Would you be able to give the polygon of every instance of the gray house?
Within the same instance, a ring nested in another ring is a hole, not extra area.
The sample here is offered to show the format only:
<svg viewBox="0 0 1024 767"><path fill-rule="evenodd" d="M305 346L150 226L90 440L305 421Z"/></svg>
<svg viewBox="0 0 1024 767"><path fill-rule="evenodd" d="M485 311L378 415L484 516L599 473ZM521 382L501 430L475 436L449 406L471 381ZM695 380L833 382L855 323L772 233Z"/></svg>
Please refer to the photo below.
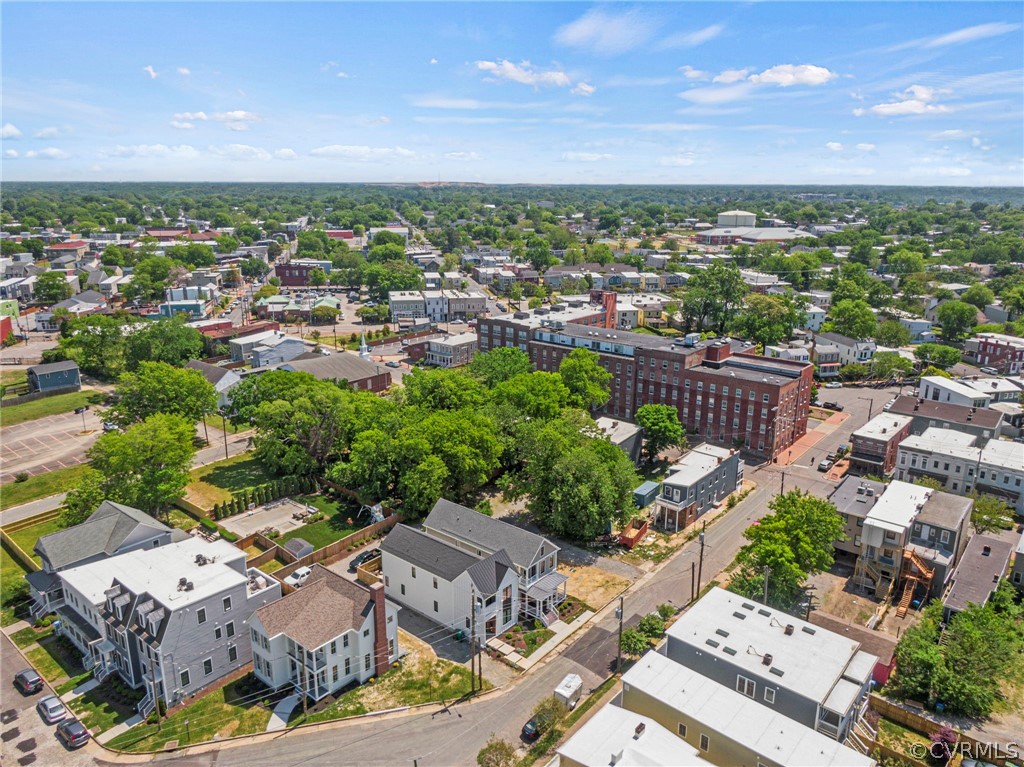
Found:
<svg viewBox="0 0 1024 767"><path fill-rule="evenodd" d="M841 742L845 739L858 714L859 707L867 693L877 657L861 649L859 642L716 587L703 597L668 630L665 654L672 660L785 716Z"/></svg>
<svg viewBox="0 0 1024 767"><path fill-rule="evenodd" d="M1013 561L1010 573L1010 581L1020 590L1024 590L1024 533L1022 533L1017 542Z"/></svg>
<svg viewBox="0 0 1024 767"><path fill-rule="evenodd" d="M51 612L60 612L64 604L58 572L139 549L147 549L165 545L187 537L183 531L172 529L140 510L105 500L85 522L41 537L35 544L34 552L41 560L41 569L26 576L34 602L33 615L41 615Z"/></svg>
<svg viewBox="0 0 1024 767"><path fill-rule="evenodd" d="M986 604L1006 574L1014 544L1008 540L985 535L974 535L968 543L950 580L950 586L943 599L943 612L944 620L948 621L952 615L965 609L971 604L982 606Z"/></svg>
<svg viewBox="0 0 1024 767"><path fill-rule="evenodd" d="M251 361L254 368L264 368L287 362L299 356L308 351L309 347L300 339L284 337L277 337L266 341L252 349Z"/></svg>
<svg viewBox="0 0 1024 767"><path fill-rule="evenodd" d="M214 386L217 397L218 407L223 408L229 406L231 399L231 390L241 381L241 377L232 370L197 360L190 360L185 367L201 372L209 383Z"/></svg>
<svg viewBox="0 0 1024 767"><path fill-rule="evenodd" d="M669 470L669 476L663 481L661 493L657 499L656 522L673 533L685 529L729 495L740 488L743 480L744 465L737 450L705 444L692 449Z"/></svg>
<svg viewBox="0 0 1024 767"><path fill-rule="evenodd" d="M73 360L64 361L33 366L27 369L27 378L30 392L40 392L45 393L56 392L77 391L81 389L81 379L78 365Z"/></svg>
<svg viewBox="0 0 1024 767"><path fill-rule="evenodd" d="M511 559L519 576L520 612L538 619L548 625L557 619L557 605L565 600L567 576L557 572L559 547L539 535L444 499L439 499L422 525L425 533L478 556L484 556L504 550Z"/></svg>

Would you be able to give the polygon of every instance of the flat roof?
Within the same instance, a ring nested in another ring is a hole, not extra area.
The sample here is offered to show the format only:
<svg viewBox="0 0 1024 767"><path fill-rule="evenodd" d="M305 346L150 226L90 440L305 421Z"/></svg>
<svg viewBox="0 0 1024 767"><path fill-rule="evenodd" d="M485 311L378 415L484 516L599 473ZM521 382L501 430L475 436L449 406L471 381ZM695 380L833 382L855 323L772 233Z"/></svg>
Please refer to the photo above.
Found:
<svg viewBox="0 0 1024 767"><path fill-rule="evenodd" d="M775 683L800 695L823 703L837 682L845 675L851 659L860 648L859 643L854 640L814 626L807 622L776 609L766 607L716 586L683 615L667 632L669 637L698 648L702 653L745 669L755 677L761 678L772 672ZM772 656L771 672L762 660L767 654ZM706 639L717 641L718 648L705 643ZM795 629L787 635L784 628L791 624ZM756 654L748 651L751 646L757 649Z"/></svg>
<svg viewBox="0 0 1024 767"><path fill-rule="evenodd" d="M957 529L964 517L970 513L973 503L971 498L941 491L935 491L928 497L915 521L952 530Z"/></svg>
<svg viewBox="0 0 1024 767"><path fill-rule="evenodd" d="M940 429L936 427L925 429L925 433L920 436L911 435L900 443L899 450L915 450L930 453L934 453L966 460L976 461L981 453L980 449L966 444L956 438L944 439L948 435L961 435L974 438L971 435L949 429Z"/></svg>
<svg viewBox="0 0 1024 767"><path fill-rule="evenodd" d="M776 710L749 698L651 650L623 675L623 683L658 700L698 722L705 723L711 730L758 753L769 755L772 761L791 767L874 767L873 759L784 715ZM817 628L818 633L831 633Z"/></svg>
<svg viewBox="0 0 1024 767"><path fill-rule="evenodd" d="M920 385L923 389L924 384L927 383L938 388L946 390L966 398L978 398L982 396L991 396L983 392L978 390L971 386L955 380L937 376L925 376L920 379Z"/></svg>
<svg viewBox="0 0 1024 767"><path fill-rule="evenodd" d="M1000 422L1002 417L1000 413L987 409L976 409L966 406L929 400L921 399L908 395L898 397L889 410L889 414L909 415L916 418L929 418L940 419L949 423L968 424L981 428L995 428Z"/></svg>
<svg viewBox="0 0 1024 767"><path fill-rule="evenodd" d="M727 448L707 444L703 444L692 449L669 469L669 475L662 484L684 486L688 487L699 481L717 468L721 463L732 455L733 451Z"/></svg>
<svg viewBox="0 0 1024 767"><path fill-rule="evenodd" d="M893 434L910 425L913 419L908 416L885 413L876 416L855 432L851 436L872 439L891 438Z"/></svg>
<svg viewBox="0 0 1024 767"><path fill-rule="evenodd" d="M624 765L672 765L678 767L698 767L712 764L700 757L697 749L652 719L609 703L600 709L567 741L557 749L558 756L588 767L607 767L617 754L620 758L614 763ZM637 735L637 728L643 724L641 734Z"/></svg>
<svg viewBox="0 0 1024 767"><path fill-rule="evenodd" d="M873 526L897 533L901 533L909 527L925 502L932 493L932 489L897 480L893 480L889 484L879 500L871 510L866 518Z"/></svg>
<svg viewBox="0 0 1024 767"><path fill-rule="evenodd" d="M1024 448L1018 443L1007 441L992 439L981 449L981 462L986 465L997 466L1003 469L1018 472L1024 472Z"/></svg>
<svg viewBox="0 0 1024 767"><path fill-rule="evenodd" d="M829 499L836 507L839 513L862 518L866 516L881 496L886 487L884 483L848 475L836 489L829 495Z"/></svg>

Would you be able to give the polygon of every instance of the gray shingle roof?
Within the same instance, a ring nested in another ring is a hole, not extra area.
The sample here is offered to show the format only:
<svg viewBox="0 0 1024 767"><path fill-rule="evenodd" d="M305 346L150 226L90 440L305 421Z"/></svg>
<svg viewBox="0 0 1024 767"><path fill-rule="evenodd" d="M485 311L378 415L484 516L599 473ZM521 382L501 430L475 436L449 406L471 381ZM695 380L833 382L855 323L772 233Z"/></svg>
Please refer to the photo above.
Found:
<svg viewBox="0 0 1024 767"><path fill-rule="evenodd" d="M282 368L288 370L311 373L315 378L322 380L343 379L350 381L360 381L378 375L386 370L381 364L369 362L354 354L346 353L337 353L326 355L304 353L286 363Z"/></svg>
<svg viewBox="0 0 1024 767"><path fill-rule="evenodd" d="M100 554L113 555L129 535L141 525L172 532L170 528L138 509L105 500L96 511L83 523L42 537L36 543L35 550L48 561L54 570L59 570Z"/></svg>
<svg viewBox="0 0 1024 767"><path fill-rule="evenodd" d="M468 573L478 591L483 595L488 596L496 593L507 572L516 568L506 551L501 550L475 563L469 568Z"/></svg>
<svg viewBox="0 0 1024 767"><path fill-rule="evenodd" d="M390 553L447 581L451 581L478 562L480 558L420 531L405 525L396 525L383 541L380 547L383 552Z"/></svg>
<svg viewBox="0 0 1024 767"><path fill-rule="evenodd" d="M542 546L546 555L560 549L542 536L490 517L442 498L437 501L424 523L424 529L438 532L472 544L481 549L491 553L504 549L516 565L526 569L535 561Z"/></svg>
<svg viewBox="0 0 1024 767"><path fill-rule="evenodd" d="M71 370L78 370L78 366L73 360L67 360L63 361L36 365L27 369L37 375L43 375L56 372L61 372Z"/></svg>
<svg viewBox="0 0 1024 767"><path fill-rule="evenodd" d="M191 360L186 363L185 367L200 372L207 380L210 384L216 384L225 376L230 372L228 369L213 365L197 360Z"/></svg>

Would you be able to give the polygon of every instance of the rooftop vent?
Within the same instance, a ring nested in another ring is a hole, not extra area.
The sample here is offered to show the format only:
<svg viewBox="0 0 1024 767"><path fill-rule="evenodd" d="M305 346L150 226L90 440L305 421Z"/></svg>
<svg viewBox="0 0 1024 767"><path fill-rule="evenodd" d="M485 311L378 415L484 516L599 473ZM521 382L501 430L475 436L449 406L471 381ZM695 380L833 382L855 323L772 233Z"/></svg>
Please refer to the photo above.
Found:
<svg viewBox="0 0 1024 767"><path fill-rule="evenodd" d="M770 654L765 654L762 658L762 665L770 666L773 660L773 656Z"/></svg>
<svg viewBox="0 0 1024 767"><path fill-rule="evenodd" d="M991 555L991 547L986 545L987 546L983 546L982 555L986 557Z"/></svg>
<svg viewBox="0 0 1024 767"><path fill-rule="evenodd" d="M866 488L865 493L868 496L874 496L875 492L873 488Z"/></svg>
<svg viewBox="0 0 1024 767"><path fill-rule="evenodd" d="M770 611L762 608L758 610L758 614L767 617L771 615Z"/></svg>
<svg viewBox="0 0 1024 767"><path fill-rule="evenodd" d="M184 587L185 592L186 591L191 591L194 589L194 585L192 581L187 581Z"/></svg>
<svg viewBox="0 0 1024 767"><path fill-rule="evenodd" d="M814 635L816 633L815 629L811 628L807 626L803 626L805 627L802 627L802 631L810 635Z"/></svg>
<svg viewBox="0 0 1024 767"><path fill-rule="evenodd" d="M865 494L865 488L863 485L859 485L861 486L858 486L856 492L859 496Z"/></svg>
<svg viewBox="0 0 1024 767"><path fill-rule="evenodd" d="M644 733L646 728L645 723L641 722L636 727L634 732L635 734L635 738L639 739Z"/></svg>
<svg viewBox="0 0 1024 767"><path fill-rule="evenodd" d="M773 667L769 669L769 673L773 674L777 676L781 677L785 674L782 670L775 667Z"/></svg>
<svg viewBox="0 0 1024 767"><path fill-rule="evenodd" d="M733 648L727 646L724 648L724 652L729 655L734 656L737 654L737 651Z"/></svg>
<svg viewBox="0 0 1024 767"><path fill-rule="evenodd" d="M729 632L723 629L716 629L716 634L721 636L723 637L727 637L729 636Z"/></svg>
<svg viewBox="0 0 1024 767"><path fill-rule="evenodd" d="M718 648L720 644L718 641L709 638L705 640L706 644L714 648Z"/></svg>
<svg viewBox="0 0 1024 767"><path fill-rule="evenodd" d="M746 617L746 615L738 611L733 613L733 616L739 619L744 620Z"/></svg>
<svg viewBox="0 0 1024 767"><path fill-rule="evenodd" d="M784 634L788 636L793 634L795 630L795 626L792 624L787 624L784 630Z"/></svg>

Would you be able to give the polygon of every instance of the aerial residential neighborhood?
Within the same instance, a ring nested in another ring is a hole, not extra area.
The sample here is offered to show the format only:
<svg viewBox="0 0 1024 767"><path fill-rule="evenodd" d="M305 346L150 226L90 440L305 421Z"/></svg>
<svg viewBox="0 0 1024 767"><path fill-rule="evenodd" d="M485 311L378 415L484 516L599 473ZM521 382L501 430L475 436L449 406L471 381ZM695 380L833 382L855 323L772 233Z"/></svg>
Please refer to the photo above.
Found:
<svg viewBox="0 0 1024 767"><path fill-rule="evenodd" d="M1009 3L878 4L254 3L116 3L5 3L0 220L0 757L2 765L239 767L1021 767L1024 718L1024 113L1024 36Z"/></svg>

